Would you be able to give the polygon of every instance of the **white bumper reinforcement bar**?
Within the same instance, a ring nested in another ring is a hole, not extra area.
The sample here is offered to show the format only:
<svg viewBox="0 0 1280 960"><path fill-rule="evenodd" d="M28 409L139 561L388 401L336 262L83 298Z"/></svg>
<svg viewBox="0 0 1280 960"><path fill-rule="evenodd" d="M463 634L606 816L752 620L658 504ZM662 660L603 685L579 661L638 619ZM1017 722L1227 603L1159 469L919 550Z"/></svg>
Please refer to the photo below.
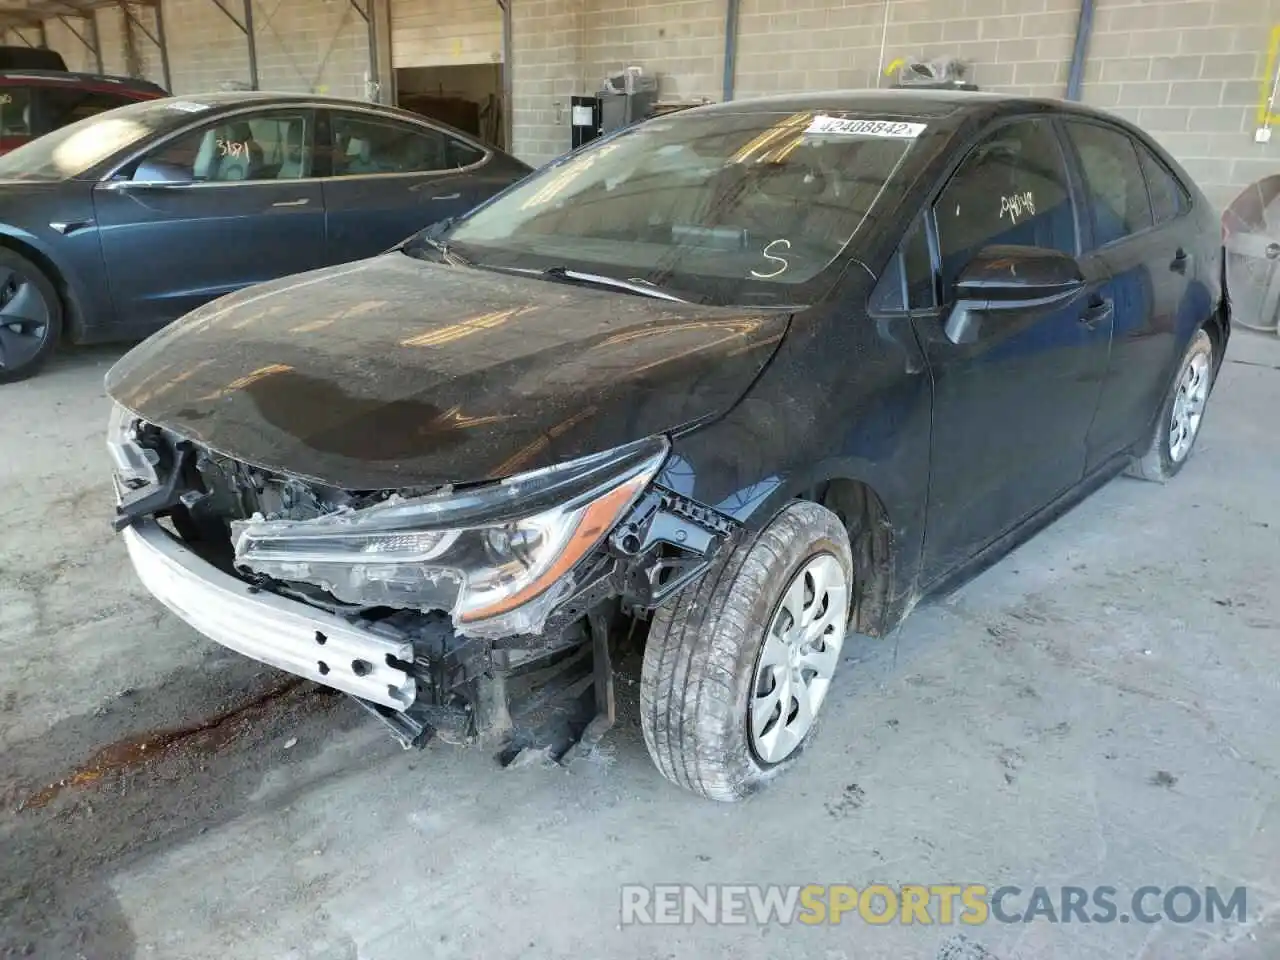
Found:
<svg viewBox="0 0 1280 960"><path fill-rule="evenodd" d="M389 656L404 663L413 661L412 644L383 637L334 615L265 591L251 591L250 585L209 564L151 520L141 520L122 531L129 554L140 580L163 604L205 636L251 658L386 707L403 710L416 699L415 681L406 671L387 662Z"/></svg>

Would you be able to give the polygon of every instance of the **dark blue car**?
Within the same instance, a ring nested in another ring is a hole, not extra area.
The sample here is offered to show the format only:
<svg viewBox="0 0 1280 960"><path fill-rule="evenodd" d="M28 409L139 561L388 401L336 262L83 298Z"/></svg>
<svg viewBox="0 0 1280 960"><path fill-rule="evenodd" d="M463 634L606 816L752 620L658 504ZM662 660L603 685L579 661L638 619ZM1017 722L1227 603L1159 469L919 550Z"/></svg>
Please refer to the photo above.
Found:
<svg viewBox="0 0 1280 960"><path fill-rule="evenodd" d="M236 92L157 100L111 110L55 131L0 158L0 383L32 375L61 339L81 343L141 338L209 300L261 281L377 254L431 223L459 215L529 173L527 165L456 130L395 108L311 96Z"/></svg>

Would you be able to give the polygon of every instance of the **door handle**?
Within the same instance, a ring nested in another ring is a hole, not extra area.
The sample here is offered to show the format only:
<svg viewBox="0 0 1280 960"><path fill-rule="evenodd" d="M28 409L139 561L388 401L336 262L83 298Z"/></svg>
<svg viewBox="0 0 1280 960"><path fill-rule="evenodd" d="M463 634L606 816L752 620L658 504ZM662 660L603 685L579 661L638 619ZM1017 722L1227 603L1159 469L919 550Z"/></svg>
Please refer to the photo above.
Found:
<svg viewBox="0 0 1280 960"><path fill-rule="evenodd" d="M1176 251L1173 259L1170 265L1170 269L1175 273L1185 274L1190 258L1183 248L1179 247Z"/></svg>
<svg viewBox="0 0 1280 960"><path fill-rule="evenodd" d="M462 195L459 191L448 195L435 196L430 199L433 201L447 201L460 199Z"/></svg>
<svg viewBox="0 0 1280 960"><path fill-rule="evenodd" d="M1090 330L1095 329L1103 322L1109 322L1114 313L1114 305L1111 298L1095 297L1090 300L1083 314L1079 317L1079 322Z"/></svg>
<svg viewBox="0 0 1280 960"><path fill-rule="evenodd" d="M309 203L309 198L301 198L289 201L278 201L272 204L272 207L295 207L304 206Z"/></svg>

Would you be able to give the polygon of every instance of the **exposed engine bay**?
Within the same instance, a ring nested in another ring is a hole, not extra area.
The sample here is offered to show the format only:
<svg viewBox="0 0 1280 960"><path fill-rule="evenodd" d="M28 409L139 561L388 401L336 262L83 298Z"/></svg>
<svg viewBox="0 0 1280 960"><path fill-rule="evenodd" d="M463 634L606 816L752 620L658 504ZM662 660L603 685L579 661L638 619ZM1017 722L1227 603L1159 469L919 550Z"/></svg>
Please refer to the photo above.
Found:
<svg viewBox="0 0 1280 960"><path fill-rule="evenodd" d="M735 521L649 481L654 470L638 473L626 506L555 583L518 604L489 604L501 614L468 621L463 598L474 576L436 571L429 563L453 552L465 563L521 572L544 540L554 547L566 538L541 518L563 514L567 507L544 508L582 490L595 497L591 471L526 484L426 487L354 492L268 471L213 451L123 413L110 441L117 468L117 529L135 526L129 550L146 583L143 541L162 551L182 548L199 558L177 557L184 578L223 579L223 608L275 598L293 603L270 628L209 626L189 605L147 582L161 600L216 641L348 693L386 725L404 746L421 745L434 734L453 742L483 738L509 760L525 749L549 749L555 757L598 740L614 721L610 641L642 638L649 612L702 573L739 528ZM437 517L468 517L469 529L429 529ZM599 498L577 512L577 537ZM248 607L235 621L249 625L256 617ZM145 528L162 527L171 544ZM395 527L408 515L413 529Z"/></svg>

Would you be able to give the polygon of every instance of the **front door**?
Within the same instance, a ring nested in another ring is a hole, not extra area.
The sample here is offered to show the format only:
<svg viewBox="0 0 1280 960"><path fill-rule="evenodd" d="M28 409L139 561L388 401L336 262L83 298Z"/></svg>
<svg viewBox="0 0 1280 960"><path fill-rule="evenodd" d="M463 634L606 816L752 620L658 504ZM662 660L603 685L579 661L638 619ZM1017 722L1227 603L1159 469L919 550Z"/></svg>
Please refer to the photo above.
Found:
<svg viewBox="0 0 1280 960"><path fill-rule="evenodd" d="M1106 280L1097 262L1081 263L1087 285L1075 298L1048 306L1005 307L985 314L972 341L954 344L944 332L960 274L976 252L992 244L1037 247L1078 254L1077 216L1057 129L1049 119L1022 119L998 128L971 151L934 202L942 307L937 315L914 320L932 370L934 389L929 496L926 520L924 581L946 573L1077 483L1084 476L1086 439L1106 370L1113 311L1101 293Z"/></svg>
<svg viewBox="0 0 1280 960"><path fill-rule="evenodd" d="M339 263L379 254L432 223L462 214L477 203L477 182L470 169L485 159L484 152L434 127L356 112L330 111L328 116L331 175L324 183L329 263Z"/></svg>
<svg viewBox="0 0 1280 960"><path fill-rule="evenodd" d="M256 283L322 266L325 252L323 193L319 182L311 176L313 112L297 108L233 115L163 143L120 177L95 188L95 204L113 299L121 322L137 329L160 326L219 296Z"/></svg>

